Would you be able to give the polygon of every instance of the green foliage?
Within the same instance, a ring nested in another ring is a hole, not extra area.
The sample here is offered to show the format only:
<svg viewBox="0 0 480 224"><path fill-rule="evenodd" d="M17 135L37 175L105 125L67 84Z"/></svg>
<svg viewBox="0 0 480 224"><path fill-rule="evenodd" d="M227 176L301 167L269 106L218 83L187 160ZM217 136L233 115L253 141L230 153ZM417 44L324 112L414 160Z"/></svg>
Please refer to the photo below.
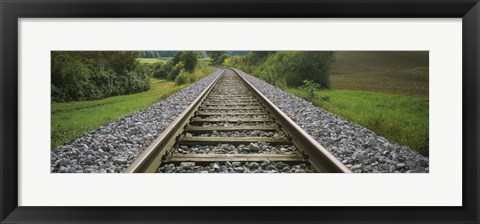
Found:
<svg viewBox="0 0 480 224"><path fill-rule="evenodd" d="M172 64L174 63L169 63L169 66L167 66L167 70L168 68L168 67L172 66L168 72L167 78L170 80L175 80L177 76L180 72L182 70L184 70L184 66L183 62L179 62L174 65Z"/></svg>
<svg viewBox="0 0 480 224"><path fill-rule="evenodd" d="M173 57L176 53L176 51L139 51L139 57L142 58L168 58ZM238 56L236 55L244 56L248 54L250 52L248 51L224 51L227 55L232 56ZM208 55L206 51L200 51L196 52L198 53L200 57L207 57Z"/></svg>
<svg viewBox="0 0 480 224"><path fill-rule="evenodd" d="M166 78L175 81L177 84L192 83L205 76L211 73L211 68L207 65L207 61L198 60L198 57L204 56L201 52L183 51L179 51L175 53L173 58L165 64L159 65L155 65L153 72L154 76L160 78Z"/></svg>
<svg viewBox="0 0 480 224"><path fill-rule="evenodd" d="M244 56L248 54L250 52L248 51L226 51L226 53L230 56Z"/></svg>
<svg viewBox="0 0 480 224"><path fill-rule="evenodd" d="M167 72L166 70L167 68L166 64L160 63L156 63L152 65L150 65L150 69L153 77L158 78L166 78L168 73Z"/></svg>
<svg viewBox="0 0 480 224"><path fill-rule="evenodd" d="M223 64L223 63L225 60L226 59L229 57L227 54L222 54L217 60L214 64L219 65Z"/></svg>
<svg viewBox="0 0 480 224"><path fill-rule="evenodd" d="M275 51L252 51L248 53L246 57L247 58L247 62L252 65L257 65L264 61L267 57L276 53Z"/></svg>
<svg viewBox="0 0 480 224"><path fill-rule="evenodd" d="M204 61L200 61L197 65L194 71L190 72L184 69L181 69L175 79L175 82L179 85L190 83L192 83L212 73L212 69L209 65L208 67L208 62Z"/></svg>
<svg viewBox="0 0 480 224"><path fill-rule="evenodd" d="M242 70L309 101L322 108L345 117L353 122L358 123L387 138L392 141L407 145L425 155L429 155L428 98L428 52L337 52L326 52L310 51L306 52L290 51L269 53L261 52L251 52L243 57L239 56L229 57L224 61L224 65ZM329 89L331 77L335 87L347 88L352 90ZM402 95L380 93L376 91L401 93ZM420 98L401 95L426 96ZM336 73L330 75L335 68ZM353 90L371 90L369 91L355 91Z"/></svg>
<svg viewBox="0 0 480 224"><path fill-rule="evenodd" d="M173 57L175 55L176 51L139 51L139 57L142 58L152 58L169 57Z"/></svg>
<svg viewBox="0 0 480 224"><path fill-rule="evenodd" d="M408 146L426 156L429 156L429 101L427 96L421 98L402 95L365 91L344 90L336 89L321 89L315 92L318 97L310 102L326 110L344 117L351 121L359 124L392 141ZM286 88L287 92L291 93L303 98L308 98L309 92L303 88Z"/></svg>
<svg viewBox="0 0 480 224"><path fill-rule="evenodd" d="M212 62L212 65L221 65L228 56L227 52L225 51L207 51L207 55L211 58Z"/></svg>
<svg viewBox="0 0 480 224"><path fill-rule="evenodd" d="M274 55L275 55L276 51L250 51L244 56L235 56L229 57L224 59L223 64L226 66L230 66L251 73L258 67L262 66L262 64L267 64L266 60L268 60L269 56ZM270 64L273 61L269 61Z"/></svg>
<svg viewBox="0 0 480 224"><path fill-rule="evenodd" d="M81 101L76 102L56 103L51 103L51 147L54 148L63 143L83 135L84 133L92 131L98 126L140 110L145 109L154 103L167 97L185 87L187 85L177 85L173 82L156 79L150 79L150 90L144 92L127 95L115 96L99 100Z"/></svg>
<svg viewBox="0 0 480 224"><path fill-rule="evenodd" d="M182 69L177 76L176 75L175 81L177 85L181 85L187 83L191 83L195 81L194 78L194 76L189 72L183 69Z"/></svg>
<svg viewBox="0 0 480 224"><path fill-rule="evenodd" d="M186 51L188 52L178 51L174 56L164 67L161 71L160 75L157 77L166 77L171 80L175 80L182 70L184 70L190 73L194 71L197 66L198 62L198 53L194 52Z"/></svg>
<svg viewBox="0 0 480 224"><path fill-rule="evenodd" d="M209 66L209 62L207 61L199 61L196 68L195 68L194 72L191 73L192 77L191 82L194 82L212 73L213 69L213 68Z"/></svg>
<svg viewBox="0 0 480 224"><path fill-rule="evenodd" d="M330 84L329 79L331 66L335 59L335 55L334 52L329 52L309 51L305 52L295 51L284 51L280 52L268 51L252 51L245 57L231 57L225 60L224 65L237 68L253 74L258 77L276 86L281 86L298 87L302 86L304 80L310 80L318 84L322 88L329 88Z"/></svg>
<svg viewBox="0 0 480 224"><path fill-rule="evenodd" d="M198 62L197 55L195 52L188 51L186 52L182 52L180 55L180 60L183 64L184 69L188 72L193 72ZM177 56L176 54L175 56Z"/></svg>
<svg viewBox="0 0 480 224"><path fill-rule="evenodd" d="M312 101L317 99L316 90L317 92L320 88L320 85L310 80L305 80L303 81L304 85L303 84L302 89L305 93L305 99Z"/></svg>
<svg viewBox="0 0 480 224"><path fill-rule="evenodd" d="M51 57L51 88L52 100L55 102L63 102L83 100L99 99L107 97L144 91L149 89L148 81L150 73L143 65L139 65L136 59L138 56L136 52L86 52L53 51Z"/></svg>
<svg viewBox="0 0 480 224"><path fill-rule="evenodd" d="M304 51L300 52L295 52L289 64L292 68L292 72L287 73L286 80L288 86L294 87L301 86L304 80L311 80L316 83L317 83L323 88L330 88L330 83L329 78L331 71L331 66L335 59L335 53L330 51L326 51L322 52L318 51Z"/></svg>
<svg viewBox="0 0 480 224"><path fill-rule="evenodd" d="M260 78L276 86L286 86L286 76L292 72L293 65L291 62L294 56L295 52L279 52L271 54L261 54L267 57L260 60L262 61L252 70L253 74L257 74L259 78ZM254 52L250 52L250 55L254 54ZM247 59L247 61L251 59Z"/></svg>
<svg viewBox="0 0 480 224"><path fill-rule="evenodd" d="M253 68L246 63L246 57L238 56L231 56L233 57L229 57L224 60L223 65L227 67L233 67L240 70L250 73L252 72Z"/></svg>

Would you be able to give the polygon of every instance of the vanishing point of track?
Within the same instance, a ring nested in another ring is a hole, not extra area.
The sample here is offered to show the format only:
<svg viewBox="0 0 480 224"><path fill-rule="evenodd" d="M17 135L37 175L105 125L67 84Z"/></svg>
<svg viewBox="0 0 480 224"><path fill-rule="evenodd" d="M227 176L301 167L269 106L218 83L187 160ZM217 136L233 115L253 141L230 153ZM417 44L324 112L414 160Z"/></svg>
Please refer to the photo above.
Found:
<svg viewBox="0 0 480 224"><path fill-rule="evenodd" d="M233 69L223 69L222 73L190 104L188 108L153 141L124 172L131 173L145 173L162 172L165 166L171 164L186 164L212 167L213 162L217 164L210 169L218 171L218 164L231 164L271 162L292 165L299 164L309 172L344 173L350 173L349 169L345 166L289 118L261 93ZM238 172L247 172L241 167Z"/></svg>

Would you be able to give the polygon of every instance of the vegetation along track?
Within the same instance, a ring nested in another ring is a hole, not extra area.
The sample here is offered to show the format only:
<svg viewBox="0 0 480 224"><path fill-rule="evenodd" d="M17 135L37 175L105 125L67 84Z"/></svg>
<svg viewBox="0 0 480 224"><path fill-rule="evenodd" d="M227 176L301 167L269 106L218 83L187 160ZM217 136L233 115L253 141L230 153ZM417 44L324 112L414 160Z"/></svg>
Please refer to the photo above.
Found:
<svg viewBox="0 0 480 224"><path fill-rule="evenodd" d="M129 173L155 172L166 173L249 173L274 173L309 172L350 173L349 169L340 162L323 147L305 132L235 71L230 69L225 69L220 76L205 89L189 107L141 154L137 158L125 171Z"/></svg>

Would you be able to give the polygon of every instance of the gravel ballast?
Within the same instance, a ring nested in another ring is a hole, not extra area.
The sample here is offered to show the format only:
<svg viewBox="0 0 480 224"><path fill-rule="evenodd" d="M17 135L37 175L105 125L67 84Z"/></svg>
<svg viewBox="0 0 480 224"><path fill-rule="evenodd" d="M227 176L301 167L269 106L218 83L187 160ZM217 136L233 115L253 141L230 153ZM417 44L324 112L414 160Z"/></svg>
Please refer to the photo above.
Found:
<svg viewBox="0 0 480 224"><path fill-rule="evenodd" d="M383 137L376 134L372 131L360 125L353 123L342 117L316 107L311 103L291 94L285 92L259 79L241 71L237 70L237 72L251 83L256 88L316 140L325 147L340 161L348 167L354 172L358 173L362 172L417 173L429 172L429 158L422 155L408 147L396 143L392 143Z"/></svg>
<svg viewBox="0 0 480 224"><path fill-rule="evenodd" d="M180 114L184 111L187 107L222 71L216 68L212 74L198 81L176 93L144 110L128 115L107 124L100 126L95 130L58 147L51 152L51 172L56 173L115 173L122 172L136 157L140 153Z"/></svg>
<svg viewBox="0 0 480 224"><path fill-rule="evenodd" d="M262 142L257 143L241 144L237 146L232 144L203 145L196 145L192 146L182 145L177 145L172 148L171 154L234 154L250 154L254 153L267 154L285 154L298 153L298 149L293 145L273 145L268 143Z"/></svg>
<svg viewBox="0 0 480 224"><path fill-rule="evenodd" d="M128 115L99 127L95 130L58 147L51 152L51 173L119 173L129 166L144 149L180 114L184 111L187 107L222 71L217 68L212 74L144 110ZM373 172L390 173L420 173L429 172L429 158L421 155L408 147L393 143L362 126L353 123L342 117L316 107L309 102L279 89L263 81L243 72L237 71L302 128L321 144L327 148L336 158L356 173L369 173ZM266 160L264 163L245 163L235 162L235 164L223 163L199 164L186 163L176 164L165 164L156 172L235 173L250 172L254 173L297 172L313 172L308 165L269 164ZM284 154L297 153L298 149L291 145L272 146L266 143L257 143L253 146L247 145L236 146L228 144L221 144L209 147L195 146L176 146L173 150L178 153L218 153L222 154L235 153L279 153ZM274 137L278 132L252 131L220 131L215 133L205 134L188 134L194 136L213 137L217 136L230 137L258 136L267 137ZM210 123L206 122L200 126L220 126L271 125L273 122L234 122ZM243 115L221 115L217 118L235 118L244 117ZM209 112L221 112L215 109ZM261 114L253 117L263 117Z"/></svg>
<svg viewBox="0 0 480 224"><path fill-rule="evenodd" d="M303 163L294 165L290 165L286 163L282 162L276 162L267 160L262 162L232 162L218 163L220 162L210 163L208 166L195 164L194 162L183 162L178 165L172 164L165 164L158 169L157 172L162 173L311 173L315 170L309 165Z"/></svg>

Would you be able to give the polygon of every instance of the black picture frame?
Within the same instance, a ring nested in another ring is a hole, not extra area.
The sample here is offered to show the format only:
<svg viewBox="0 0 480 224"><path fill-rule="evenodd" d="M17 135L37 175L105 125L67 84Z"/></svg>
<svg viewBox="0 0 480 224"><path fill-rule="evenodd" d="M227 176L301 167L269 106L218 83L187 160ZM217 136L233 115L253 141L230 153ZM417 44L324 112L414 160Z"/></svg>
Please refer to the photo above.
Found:
<svg viewBox="0 0 480 224"><path fill-rule="evenodd" d="M479 56L480 6L477 0L370 0L366 1L352 0L208 0L122 0L118 1L70 0L59 1L55 0L0 0L1 25L0 30L1 42L0 111L0 192L0 213L1 223L168 223L325 223L479 223L479 166L480 162L478 150L479 124L478 116L479 98ZM18 62L18 18L73 18L75 17L100 18L143 17L208 17L215 18L238 17L274 18L281 17L291 18L295 17L376 18L463 18L463 73L462 77L463 93L463 156L463 206L459 207L22 207L17 206L18 184L18 84L17 68Z"/></svg>

